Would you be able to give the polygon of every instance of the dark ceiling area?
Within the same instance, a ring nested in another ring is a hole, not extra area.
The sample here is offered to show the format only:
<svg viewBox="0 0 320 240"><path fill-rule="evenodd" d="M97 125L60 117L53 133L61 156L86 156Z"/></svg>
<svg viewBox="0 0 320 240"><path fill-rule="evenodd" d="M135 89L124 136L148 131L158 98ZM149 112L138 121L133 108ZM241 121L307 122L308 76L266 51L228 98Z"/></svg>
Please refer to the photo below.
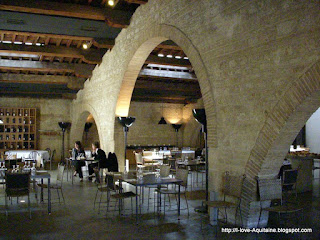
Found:
<svg viewBox="0 0 320 240"><path fill-rule="evenodd" d="M105 52L113 47L115 39L122 29L129 25L131 16L140 4L145 4L148 0L114 0L114 6L110 6L107 0L37 0L1 0L0 5L0 96L22 97L59 98L74 99L78 90L83 89L83 84L86 79L90 78L95 65L100 63ZM135 86L132 98L133 101L177 103L184 104L196 102L201 96L199 85L189 60L181 48L171 41L165 41L156 47L147 59L141 70Z"/></svg>

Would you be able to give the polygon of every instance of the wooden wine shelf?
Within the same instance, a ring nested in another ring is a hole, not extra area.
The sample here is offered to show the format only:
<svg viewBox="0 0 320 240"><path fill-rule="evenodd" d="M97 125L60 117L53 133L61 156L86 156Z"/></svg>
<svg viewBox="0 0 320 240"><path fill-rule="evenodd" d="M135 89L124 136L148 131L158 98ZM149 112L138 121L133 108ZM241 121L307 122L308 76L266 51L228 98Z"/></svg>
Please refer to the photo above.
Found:
<svg viewBox="0 0 320 240"><path fill-rule="evenodd" d="M19 150L36 149L37 145L37 125L36 108L12 108L0 107L0 120L4 123L0 123L0 152L4 152L10 150Z"/></svg>

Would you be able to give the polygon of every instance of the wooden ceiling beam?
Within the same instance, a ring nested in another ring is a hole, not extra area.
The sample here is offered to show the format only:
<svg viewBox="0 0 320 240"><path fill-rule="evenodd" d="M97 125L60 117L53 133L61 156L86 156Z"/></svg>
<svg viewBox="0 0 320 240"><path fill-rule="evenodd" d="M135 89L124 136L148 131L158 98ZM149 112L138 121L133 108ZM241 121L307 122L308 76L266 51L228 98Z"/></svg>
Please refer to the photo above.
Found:
<svg viewBox="0 0 320 240"><path fill-rule="evenodd" d="M21 97L19 98L23 97L42 98L49 98L62 99L60 98L67 99L75 99L76 97L76 93L70 93L52 92L45 92L37 91L39 92L15 91L11 91L1 90L0 88L0 96Z"/></svg>
<svg viewBox="0 0 320 240"><path fill-rule="evenodd" d="M40 55L60 57L64 57L81 58L85 62L89 64L98 64L100 63L105 52L105 50L99 49L94 49L92 48L87 50L78 48L70 48L62 46L55 46L53 45L43 46L25 45L7 44L0 43L0 53L6 53L25 54Z"/></svg>
<svg viewBox="0 0 320 240"><path fill-rule="evenodd" d="M199 92L193 91L195 92L188 92L176 90L167 90L165 91L161 89L147 89L135 88L133 92L133 95L139 97L137 96L156 97L169 97L167 96L178 98L193 99L193 98L197 99L201 98L201 93Z"/></svg>
<svg viewBox="0 0 320 240"><path fill-rule="evenodd" d="M147 96L149 97L143 96L135 96L133 95L131 99L132 101L143 102L153 102L160 103L158 102L167 103L184 104L192 103L196 103L197 101L197 99L190 99L180 98L162 97L154 97Z"/></svg>
<svg viewBox="0 0 320 240"><path fill-rule="evenodd" d="M193 80L197 80L196 75L193 73L185 72L173 71L163 70L159 70L144 68L140 71L139 76L140 76L161 78L172 78L176 79Z"/></svg>
<svg viewBox="0 0 320 240"><path fill-rule="evenodd" d="M55 63L42 62L18 60L8 60L0 59L0 69L13 70L22 70L39 71L46 72L44 71L61 72L74 72L77 77L81 77L86 78L90 77L95 66L86 64L64 63L59 63L53 62Z"/></svg>
<svg viewBox="0 0 320 240"><path fill-rule="evenodd" d="M132 13L118 10L113 10L105 8L101 8L95 7L76 4L65 3L57 2L41 1L29 0L28 1L22 0L2 0L0 4L0 10L1 10L30 13L47 15L51 15L69 17L84 19L88 19L100 21L105 21L109 26L119 28L126 28L129 24Z"/></svg>
<svg viewBox="0 0 320 240"><path fill-rule="evenodd" d="M172 58L164 57L160 57L153 55L149 55L145 63L148 64L157 64L164 65L177 66L186 67L190 69L192 68L192 66L189 60L181 59Z"/></svg>
<svg viewBox="0 0 320 240"><path fill-rule="evenodd" d="M170 81L166 82L162 82L149 80L137 79L137 80L135 84L135 89L160 89L164 91L169 91L174 90L184 92L190 92L201 93L201 91L198 82L194 83L186 82L188 83L179 83Z"/></svg>
<svg viewBox="0 0 320 240"><path fill-rule="evenodd" d="M1 74L0 75L0 82L15 83L23 83L44 84L67 84L67 87L74 90L78 90L83 89L85 78L80 78L69 76L54 76L50 75L40 76L34 75L12 74L3 73Z"/></svg>
<svg viewBox="0 0 320 240"><path fill-rule="evenodd" d="M124 0L129 3L140 4L145 4L149 1L147 0Z"/></svg>
<svg viewBox="0 0 320 240"><path fill-rule="evenodd" d="M38 33L26 32L12 31L4 30L0 30L1 37L1 41L7 40L11 41L12 35L23 36L24 39L29 37L35 39L34 44L40 39L38 38L43 38L47 39L48 38L52 39L56 39L56 45L59 46L62 40L65 39L69 39L75 41L81 41L92 42L93 45L98 48L112 48L114 45L114 40L112 39L103 39L99 38L95 39L90 37L83 37L67 35L51 34ZM23 40L24 44L27 40ZM6 37L10 35L10 38Z"/></svg>

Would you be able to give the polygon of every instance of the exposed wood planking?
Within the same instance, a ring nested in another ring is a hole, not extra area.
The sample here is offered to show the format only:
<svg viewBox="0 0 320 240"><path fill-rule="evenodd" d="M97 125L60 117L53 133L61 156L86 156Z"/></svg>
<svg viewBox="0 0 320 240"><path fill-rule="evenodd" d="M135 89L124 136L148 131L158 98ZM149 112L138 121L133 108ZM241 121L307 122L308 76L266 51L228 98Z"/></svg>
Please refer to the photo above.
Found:
<svg viewBox="0 0 320 240"><path fill-rule="evenodd" d="M125 11L105 9L96 7L79 5L80 4L61 3L55 2L41 1L27 0L29 1L19 0L2 0L0 4L0 10L13 11L30 13L48 15L64 16L78 18L96 20L100 21L104 21L108 24L113 27L118 27L123 28L128 26L131 15L131 13Z"/></svg>

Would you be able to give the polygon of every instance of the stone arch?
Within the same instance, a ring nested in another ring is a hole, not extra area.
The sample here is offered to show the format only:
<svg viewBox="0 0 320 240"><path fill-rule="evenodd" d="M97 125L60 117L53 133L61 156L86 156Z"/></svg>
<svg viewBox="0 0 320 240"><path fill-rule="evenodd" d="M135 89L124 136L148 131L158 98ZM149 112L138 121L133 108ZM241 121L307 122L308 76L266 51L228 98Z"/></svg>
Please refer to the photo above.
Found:
<svg viewBox="0 0 320 240"><path fill-rule="evenodd" d="M289 146L293 141L295 137L308 119L317 109L320 103L320 61L317 61L301 76L288 87L284 94L271 111L266 112L267 117L263 126L257 138L255 145L252 149L246 167L245 171L247 178L246 180L248 184L245 184L243 190L243 203L246 217L249 210L249 202L254 199L256 188L256 181L255 177L259 175L275 175L279 169L283 160L286 155Z"/></svg>
<svg viewBox="0 0 320 240"><path fill-rule="evenodd" d="M77 109L73 114L75 117L73 118L70 133L71 144L72 144L77 140L81 140L82 138L85 123L89 115L92 114L96 124L99 136L101 146L102 144L103 146L103 138L101 138L100 133L101 133L100 128L99 120L95 111L91 106L86 104L81 106L81 109Z"/></svg>
<svg viewBox="0 0 320 240"><path fill-rule="evenodd" d="M208 145L211 147L217 147L216 118L215 107L212 89L207 70L199 52L188 37L179 29L171 25L161 24L162 25L157 25L147 34L142 36L143 39L139 42L143 42L138 48L129 62L122 81L116 108L116 116L128 116L131 98L135 83L141 68L147 58L153 49L162 42L169 39L173 41L182 48L188 57L194 69L199 82L203 100L206 111L208 128Z"/></svg>

